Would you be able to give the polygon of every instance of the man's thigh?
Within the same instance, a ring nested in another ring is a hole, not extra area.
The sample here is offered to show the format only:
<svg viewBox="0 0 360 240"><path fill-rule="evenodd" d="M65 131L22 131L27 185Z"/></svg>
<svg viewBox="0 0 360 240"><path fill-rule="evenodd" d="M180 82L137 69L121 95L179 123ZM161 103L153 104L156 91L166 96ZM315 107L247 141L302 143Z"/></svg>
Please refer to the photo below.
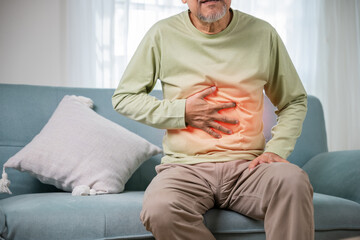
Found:
<svg viewBox="0 0 360 240"><path fill-rule="evenodd" d="M158 174L152 181L145 192L143 206L145 209L148 205L162 207L166 204L172 204L192 214L204 214L206 211L214 206L214 197L209 183L201 175L198 171L196 165L167 164L156 167Z"/></svg>
<svg viewBox="0 0 360 240"><path fill-rule="evenodd" d="M265 214L269 206L269 203L275 192L279 190L281 185L282 191L286 191L299 182L303 181L309 185L306 173L302 169L295 165L290 163L265 163L259 165L251 172L248 170L244 171L242 175L238 178L233 186L232 190L223 206L224 207L256 219L264 219Z"/></svg>

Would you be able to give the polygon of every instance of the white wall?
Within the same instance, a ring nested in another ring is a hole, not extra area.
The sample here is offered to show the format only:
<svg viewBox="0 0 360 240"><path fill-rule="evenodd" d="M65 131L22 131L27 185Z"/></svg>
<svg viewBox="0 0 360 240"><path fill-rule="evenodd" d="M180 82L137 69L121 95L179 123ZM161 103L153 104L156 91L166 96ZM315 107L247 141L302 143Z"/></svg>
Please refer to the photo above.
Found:
<svg viewBox="0 0 360 240"><path fill-rule="evenodd" d="M65 8L66 1L58 0L0 0L0 83L28 84L61 86L66 84L66 54Z"/></svg>

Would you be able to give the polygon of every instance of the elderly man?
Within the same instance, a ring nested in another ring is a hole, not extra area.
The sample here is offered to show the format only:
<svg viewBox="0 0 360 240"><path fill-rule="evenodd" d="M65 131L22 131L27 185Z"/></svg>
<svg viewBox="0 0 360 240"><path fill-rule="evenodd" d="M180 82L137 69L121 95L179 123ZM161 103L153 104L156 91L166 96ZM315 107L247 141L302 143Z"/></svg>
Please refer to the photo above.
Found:
<svg viewBox="0 0 360 240"><path fill-rule="evenodd" d="M156 167L157 174L145 192L141 219L148 230L159 240L181 239L202 240L216 239L203 223L203 214L211 208L216 207L232 210L255 219L263 219L267 239L310 240L314 237L312 196L313 191L306 174L298 167L285 160L292 150L299 135L306 112L306 93L282 42L275 30L267 23L254 17L230 8L231 0L183 0L189 10L159 22L152 27L143 39L128 66L113 97L114 108L121 114L154 127L167 129L163 142L164 155L161 165ZM278 121L273 130L273 138L266 143L262 132L263 90L277 108ZM159 78L162 84L164 100L159 100L148 95Z"/></svg>

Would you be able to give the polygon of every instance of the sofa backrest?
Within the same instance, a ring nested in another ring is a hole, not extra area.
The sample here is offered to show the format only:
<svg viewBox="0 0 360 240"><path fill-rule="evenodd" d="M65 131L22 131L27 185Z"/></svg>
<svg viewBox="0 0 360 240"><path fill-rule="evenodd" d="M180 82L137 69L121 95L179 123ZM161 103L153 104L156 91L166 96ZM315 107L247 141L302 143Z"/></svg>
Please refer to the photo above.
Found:
<svg viewBox="0 0 360 240"><path fill-rule="evenodd" d="M121 115L114 111L110 100L115 89L74 88L22 85L0 84L0 161L2 165L13 155L33 139L33 137L39 133L42 128L47 122L61 100L66 95L75 95L89 97L94 101L94 110L99 114L143 137L154 144L161 147L164 130L156 129L131 120ZM304 165L310 158L318 153L327 151L325 128L322 109L319 100L314 97L310 96L308 100L308 113L304 124L303 131L289 160L300 166ZM11 189L14 195L20 194L56 191L60 191L52 186L43 184L33 177L28 174L19 172L13 169L6 169L11 181ZM133 175L126 185L126 190L144 190L155 175L154 167L160 163L161 156L157 155L144 163ZM264 134L267 140L271 139L271 128L276 122L276 117L274 113L274 108L268 99L265 97L264 122ZM161 99L162 95L162 91L154 91L150 94ZM8 194L0 194L0 199L8 197Z"/></svg>
<svg viewBox="0 0 360 240"><path fill-rule="evenodd" d="M12 156L33 139L40 131L47 122L61 100L66 95L76 95L90 97L94 102L94 110L99 114L110 120L119 124L133 132L145 138L154 144L161 147L164 130L155 129L129 119L119 114L113 110L111 99L115 89L65 88L67 87L55 87L22 85L0 84L0 160L1 166ZM6 170L11 184L10 189L14 195L30 193L61 191L52 186L44 184L28 174L10 168ZM157 155L145 163L133 176L126 186L130 189L145 189L155 174L154 166L160 163L161 155ZM10 195L4 194L0 194L0 199L8 197Z"/></svg>
<svg viewBox="0 0 360 240"><path fill-rule="evenodd" d="M327 138L325 124L323 109L321 103L319 99L315 97L310 95L308 98L308 105L307 114L303 124L302 132L296 143L294 150L288 158L289 161L296 164L301 167L308 161L313 157L320 153L326 152L328 151Z"/></svg>

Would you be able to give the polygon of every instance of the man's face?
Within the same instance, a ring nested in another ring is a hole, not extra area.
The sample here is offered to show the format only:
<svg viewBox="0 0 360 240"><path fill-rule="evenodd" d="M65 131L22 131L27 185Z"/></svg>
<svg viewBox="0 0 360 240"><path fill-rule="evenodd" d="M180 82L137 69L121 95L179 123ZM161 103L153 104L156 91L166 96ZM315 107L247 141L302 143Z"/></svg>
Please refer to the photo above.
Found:
<svg viewBox="0 0 360 240"><path fill-rule="evenodd" d="M226 13L229 9L231 4L231 0L182 0L184 4L186 2L192 14L194 14L200 21L210 23L215 22L224 17Z"/></svg>

